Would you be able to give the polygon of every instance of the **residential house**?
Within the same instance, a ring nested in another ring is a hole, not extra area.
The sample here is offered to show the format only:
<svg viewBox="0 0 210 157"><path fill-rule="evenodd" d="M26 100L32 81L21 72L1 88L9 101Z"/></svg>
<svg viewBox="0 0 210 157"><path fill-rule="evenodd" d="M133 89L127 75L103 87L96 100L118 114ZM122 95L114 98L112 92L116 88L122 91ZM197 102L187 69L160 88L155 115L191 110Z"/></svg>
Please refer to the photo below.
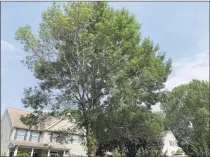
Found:
<svg viewBox="0 0 210 157"><path fill-rule="evenodd" d="M21 152L25 152L29 153L33 157L63 157L72 155L75 156L86 156L85 147L81 143L80 134L79 130L72 133L73 139L67 143L63 144L59 143L56 139L51 137L56 136L56 130L69 127L75 126L74 123L66 119L60 119L53 117L51 117L45 121L43 126L37 129L33 128L31 129L20 121L21 115L25 116L30 113L23 110L16 109L12 108L8 108L4 113L1 118L1 156L7 156L11 157L16 156L17 153Z"/></svg>
<svg viewBox="0 0 210 157"><path fill-rule="evenodd" d="M165 153L169 156L171 156L176 153L177 150L182 149L177 145L177 141L174 135L171 131L166 131L165 133L164 131L163 144L164 142L163 153L167 152Z"/></svg>

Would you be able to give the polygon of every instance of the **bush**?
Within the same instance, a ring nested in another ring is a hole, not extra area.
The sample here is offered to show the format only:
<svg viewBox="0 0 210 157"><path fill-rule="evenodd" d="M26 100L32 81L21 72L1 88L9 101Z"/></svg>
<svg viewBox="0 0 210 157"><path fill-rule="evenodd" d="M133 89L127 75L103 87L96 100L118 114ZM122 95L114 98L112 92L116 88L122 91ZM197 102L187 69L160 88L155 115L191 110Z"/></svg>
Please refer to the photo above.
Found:
<svg viewBox="0 0 210 157"><path fill-rule="evenodd" d="M179 149L175 152L178 153L186 153L181 149Z"/></svg>
<svg viewBox="0 0 210 157"><path fill-rule="evenodd" d="M18 157L29 157L31 156L27 153L25 152L23 153L19 153L15 156Z"/></svg>
<svg viewBox="0 0 210 157"><path fill-rule="evenodd" d="M125 157L125 154L123 153L118 152L120 151L115 150L113 152L112 150L113 157Z"/></svg>
<svg viewBox="0 0 210 157"><path fill-rule="evenodd" d="M141 157L167 157L167 155L162 153L162 151L161 150L153 149L141 149L137 152L136 156Z"/></svg>

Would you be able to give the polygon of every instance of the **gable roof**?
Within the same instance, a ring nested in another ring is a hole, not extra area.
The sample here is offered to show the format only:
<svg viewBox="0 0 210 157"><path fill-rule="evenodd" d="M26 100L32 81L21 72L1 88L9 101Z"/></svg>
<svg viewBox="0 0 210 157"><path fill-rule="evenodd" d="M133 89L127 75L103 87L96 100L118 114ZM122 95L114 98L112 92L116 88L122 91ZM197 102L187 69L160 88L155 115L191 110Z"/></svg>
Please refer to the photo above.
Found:
<svg viewBox="0 0 210 157"><path fill-rule="evenodd" d="M174 135L171 130L168 130L164 132L164 136L163 139L165 140L169 138L175 141L177 141L176 137Z"/></svg>
<svg viewBox="0 0 210 157"><path fill-rule="evenodd" d="M75 126L74 122L73 124L69 119L62 119L58 117L48 117L44 122L38 129L38 130L55 131L60 129L71 128ZM29 129L29 126L26 125L20 120L21 116L26 116L31 113L23 110L13 108L9 108L7 109L9 116L9 117L12 123L12 127L27 129ZM36 130L36 128L34 127L32 127L31 130Z"/></svg>
<svg viewBox="0 0 210 157"><path fill-rule="evenodd" d="M12 126L14 127L27 129L29 127L27 126L20 121L21 115L25 116L31 112L26 112L26 111L13 108L9 108L7 109L11 122L12 122Z"/></svg>

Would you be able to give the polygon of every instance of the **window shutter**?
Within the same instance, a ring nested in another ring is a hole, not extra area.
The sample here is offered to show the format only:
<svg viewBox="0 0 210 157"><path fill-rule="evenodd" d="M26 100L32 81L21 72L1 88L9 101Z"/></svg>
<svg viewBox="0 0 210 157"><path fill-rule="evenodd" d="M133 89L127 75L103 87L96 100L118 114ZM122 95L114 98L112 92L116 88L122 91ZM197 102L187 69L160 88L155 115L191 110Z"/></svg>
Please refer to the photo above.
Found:
<svg viewBox="0 0 210 157"><path fill-rule="evenodd" d="M53 132L51 132L50 135L50 142L54 141L53 140Z"/></svg>
<svg viewBox="0 0 210 157"><path fill-rule="evenodd" d="M28 130L26 130L24 138L25 142L26 141L28 132Z"/></svg>
<svg viewBox="0 0 210 157"><path fill-rule="evenodd" d="M38 142L40 142L40 135L41 133L39 131Z"/></svg>
<svg viewBox="0 0 210 157"><path fill-rule="evenodd" d="M14 138L16 141L18 133L18 128L16 128L16 130Z"/></svg>
<svg viewBox="0 0 210 157"><path fill-rule="evenodd" d="M30 134L30 139L29 139L31 142L33 132L32 130Z"/></svg>

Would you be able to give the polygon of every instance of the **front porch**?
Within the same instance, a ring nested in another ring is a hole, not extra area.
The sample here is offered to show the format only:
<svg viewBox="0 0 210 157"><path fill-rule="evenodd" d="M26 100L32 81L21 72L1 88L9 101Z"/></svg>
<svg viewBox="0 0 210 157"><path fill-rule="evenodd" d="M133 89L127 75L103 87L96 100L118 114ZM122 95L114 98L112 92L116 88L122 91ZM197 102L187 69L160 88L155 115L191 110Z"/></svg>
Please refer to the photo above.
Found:
<svg viewBox="0 0 210 157"><path fill-rule="evenodd" d="M9 151L9 157L14 157L19 153L26 153L30 155L30 157L64 157L69 156L69 151L61 150L48 150L44 149L32 148L24 148L23 146L19 147L21 146L16 146L16 148L10 148Z"/></svg>
<svg viewBox="0 0 210 157"><path fill-rule="evenodd" d="M51 145L34 142L24 141L10 141L10 142L9 146L8 144L9 152L8 156L10 157L14 157L19 153L26 153L30 155L30 157L63 157L70 156L70 148L66 148L65 146L61 145Z"/></svg>

